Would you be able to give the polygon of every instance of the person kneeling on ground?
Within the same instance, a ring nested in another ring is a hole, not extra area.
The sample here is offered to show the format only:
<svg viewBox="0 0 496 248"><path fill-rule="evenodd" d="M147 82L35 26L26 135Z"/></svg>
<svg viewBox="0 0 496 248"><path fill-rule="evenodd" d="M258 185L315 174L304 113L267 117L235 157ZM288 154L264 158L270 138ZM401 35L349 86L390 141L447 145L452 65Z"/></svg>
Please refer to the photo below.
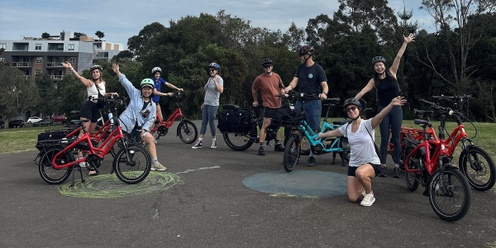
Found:
<svg viewBox="0 0 496 248"><path fill-rule="evenodd" d="M333 130L323 133L318 133L318 138L335 137L343 136L348 138L350 149L350 158L348 171L347 190L348 200L351 202L356 202L363 196L360 206L371 206L375 201L375 197L372 188L371 180L379 174L381 169L380 160L375 147L375 129L394 106L402 106L406 101L403 97L399 96L395 98L373 118L366 120L362 119L360 115L361 105L359 101L354 98L350 98L345 101L344 107L348 116L352 121L342 126L338 129Z"/></svg>

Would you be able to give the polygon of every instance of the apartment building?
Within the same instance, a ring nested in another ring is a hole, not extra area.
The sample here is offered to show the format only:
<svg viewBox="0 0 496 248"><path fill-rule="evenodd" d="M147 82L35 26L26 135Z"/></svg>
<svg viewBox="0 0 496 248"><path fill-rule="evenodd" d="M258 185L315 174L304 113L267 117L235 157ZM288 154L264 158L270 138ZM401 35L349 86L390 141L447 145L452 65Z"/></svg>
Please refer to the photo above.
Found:
<svg viewBox="0 0 496 248"><path fill-rule="evenodd" d="M124 50L124 46L121 44L108 42L101 40L75 32L68 32L62 31L59 36L51 36L47 38L41 38L25 37L21 40L0 40L0 49L5 50L0 56L0 61L9 63L13 66L23 71L27 77L35 75L48 75L55 80L61 80L67 72L61 63L68 60L79 73L88 68L99 61L109 61L120 52Z"/></svg>

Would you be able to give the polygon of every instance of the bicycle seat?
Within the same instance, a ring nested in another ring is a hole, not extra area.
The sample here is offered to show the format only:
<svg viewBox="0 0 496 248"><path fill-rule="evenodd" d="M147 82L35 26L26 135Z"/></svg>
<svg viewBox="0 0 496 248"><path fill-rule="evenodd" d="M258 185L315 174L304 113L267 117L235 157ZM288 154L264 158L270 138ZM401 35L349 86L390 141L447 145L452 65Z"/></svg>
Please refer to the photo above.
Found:
<svg viewBox="0 0 496 248"><path fill-rule="evenodd" d="M226 104L222 105L222 110L225 111L232 111L239 110L239 106L234 104Z"/></svg>
<svg viewBox="0 0 496 248"><path fill-rule="evenodd" d="M427 126L431 127L432 125L429 121L421 119L415 119L414 122L415 124L423 126L427 125Z"/></svg>

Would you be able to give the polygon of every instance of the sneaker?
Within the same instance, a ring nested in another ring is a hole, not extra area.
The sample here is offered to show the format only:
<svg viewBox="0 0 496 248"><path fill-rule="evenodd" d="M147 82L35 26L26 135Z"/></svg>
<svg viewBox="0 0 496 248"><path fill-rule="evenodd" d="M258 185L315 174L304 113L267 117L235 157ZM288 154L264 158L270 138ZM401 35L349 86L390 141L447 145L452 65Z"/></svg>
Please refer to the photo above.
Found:
<svg viewBox="0 0 496 248"><path fill-rule="evenodd" d="M274 151L279 152L284 152L285 149L284 148L282 145L282 144L279 143L275 145L274 150Z"/></svg>
<svg viewBox="0 0 496 248"><path fill-rule="evenodd" d="M210 148L214 149L217 148L217 144L216 141L213 141L210 147Z"/></svg>
<svg viewBox="0 0 496 248"><path fill-rule="evenodd" d="M79 165L79 167L84 168L88 167L87 166L87 163L85 162L80 162Z"/></svg>
<svg viewBox="0 0 496 248"><path fill-rule="evenodd" d="M381 177L387 177L387 168L385 166L381 166L381 168L380 172L378 176Z"/></svg>
<svg viewBox="0 0 496 248"><path fill-rule="evenodd" d="M258 155L263 156L265 155L264 147L261 145L258 150Z"/></svg>
<svg viewBox="0 0 496 248"><path fill-rule="evenodd" d="M193 147L192 145L192 149L201 149L202 147L202 141L197 141L197 142Z"/></svg>
<svg viewBox="0 0 496 248"><path fill-rule="evenodd" d="M395 167L393 170L393 177L396 178L401 178L400 170L399 167Z"/></svg>
<svg viewBox="0 0 496 248"><path fill-rule="evenodd" d="M372 192L368 194L365 194L365 195L363 199L360 204L362 206L368 207L373 205L372 204L375 202L375 198L373 192Z"/></svg>
<svg viewBox="0 0 496 248"><path fill-rule="evenodd" d="M154 171L166 171L167 169L166 167L161 164L161 163L157 161L158 162L152 163L151 170Z"/></svg>
<svg viewBox="0 0 496 248"><path fill-rule="evenodd" d="M311 167L316 166L316 161L314 156L310 156L308 159L307 164L308 167Z"/></svg>
<svg viewBox="0 0 496 248"><path fill-rule="evenodd" d="M362 186L362 189L361 193L363 197L366 195L366 192L364 188Z"/></svg>

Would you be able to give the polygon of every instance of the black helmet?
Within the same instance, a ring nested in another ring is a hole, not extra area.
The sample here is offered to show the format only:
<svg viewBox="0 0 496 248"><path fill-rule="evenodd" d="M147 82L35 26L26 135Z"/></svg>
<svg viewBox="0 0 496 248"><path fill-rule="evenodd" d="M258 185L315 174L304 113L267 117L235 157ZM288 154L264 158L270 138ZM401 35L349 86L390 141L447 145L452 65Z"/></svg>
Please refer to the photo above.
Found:
<svg viewBox="0 0 496 248"><path fill-rule="evenodd" d="M154 67L151 72L152 72L152 75L156 73L157 72L163 73L162 72L162 71L160 67Z"/></svg>
<svg viewBox="0 0 496 248"><path fill-rule="evenodd" d="M386 59L382 56L376 56L372 58L372 65L374 65L378 62L384 62L382 63L386 64Z"/></svg>
<svg viewBox="0 0 496 248"><path fill-rule="evenodd" d="M361 108L361 104L360 101L354 98L350 98L346 99L344 103L344 107L345 109L350 105L354 105L360 108Z"/></svg>
<svg viewBox="0 0 496 248"><path fill-rule="evenodd" d="M96 69L100 70L102 73L103 69L100 65L95 65L97 64L93 65L90 67L90 71L92 71Z"/></svg>
<svg viewBox="0 0 496 248"><path fill-rule="evenodd" d="M300 48L298 51L299 56L306 55L310 55L311 57L314 53L314 48L312 46L308 45L305 45L301 47Z"/></svg>
<svg viewBox="0 0 496 248"><path fill-rule="evenodd" d="M273 65L273 61L269 58L265 58L263 59L262 60L262 66L269 65Z"/></svg>

